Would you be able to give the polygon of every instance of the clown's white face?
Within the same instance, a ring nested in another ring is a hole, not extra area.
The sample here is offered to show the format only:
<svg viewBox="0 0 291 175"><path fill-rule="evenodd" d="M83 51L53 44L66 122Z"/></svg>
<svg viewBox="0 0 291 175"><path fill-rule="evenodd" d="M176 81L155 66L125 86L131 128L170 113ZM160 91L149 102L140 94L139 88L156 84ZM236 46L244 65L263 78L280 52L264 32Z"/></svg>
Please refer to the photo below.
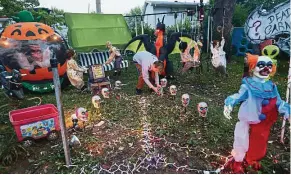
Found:
<svg viewBox="0 0 291 175"><path fill-rule="evenodd" d="M164 78L162 79L161 80L161 87L165 88L167 85L167 80L168 79Z"/></svg>
<svg viewBox="0 0 291 175"><path fill-rule="evenodd" d="M262 79L265 79L269 78L270 73L272 72L273 64L272 60L269 57L265 56L259 56L258 61L253 73L254 75L255 76Z"/></svg>
<svg viewBox="0 0 291 175"><path fill-rule="evenodd" d="M197 109L199 113L199 116L204 117L208 116L207 115L208 110L208 106L207 103L203 102L201 102L197 105Z"/></svg>
<svg viewBox="0 0 291 175"><path fill-rule="evenodd" d="M104 98L109 98L109 89L107 88L103 88L102 90L102 94Z"/></svg>
<svg viewBox="0 0 291 175"><path fill-rule="evenodd" d="M82 121L88 121L88 113L86 109L81 107L82 108L78 108L76 112L76 114L77 118L81 120Z"/></svg>
<svg viewBox="0 0 291 175"><path fill-rule="evenodd" d="M95 108L99 109L100 107L100 103L101 99L100 96L96 95L92 97L92 103Z"/></svg>
<svg viewBox="0 0 291 175"><path fill-rule="evenodd" d="M175 85L171 85L170 88L170 94L174 96L177 94L177 89Z"/></svg>
<svg viewBox="0 0 291 175"><path fill-rule="evenodd" d="M182 100L182 104L185 108L186 107L189 105L190 99L189 95L188 94L184 94L183 93L182 98L181 102Z"/></svg>

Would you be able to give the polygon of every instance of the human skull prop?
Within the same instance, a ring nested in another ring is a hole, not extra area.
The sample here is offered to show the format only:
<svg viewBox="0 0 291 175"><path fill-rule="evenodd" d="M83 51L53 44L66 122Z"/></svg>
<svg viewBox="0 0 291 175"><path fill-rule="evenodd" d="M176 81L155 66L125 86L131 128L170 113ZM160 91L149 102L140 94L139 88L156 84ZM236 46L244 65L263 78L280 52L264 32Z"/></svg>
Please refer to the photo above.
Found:
<svg viewBox="0 0 291 175"><path fill-rule="evenodd" d="M82 121L86 121L84 122L88 121L88 113L86 109L81 107L77 109L76 112L76 117Z"/></svg>
<svg viewBox="0 0 291 175"><path fill-rule="evenodd" d="M259 56L258 59L255 69L253 71L253 75L259 78L264 79L268 79L270 75L270 74L272 71L273 66L273 62L270 57L264 56Z"/></svg>
<svg viewBox="0 0 291 175"><path fill-rule="evenodd" d="M117 80L115 83L115 87L120 88L122 85L121 81Z"/></svg>
<svg viewBox="0 0 291 175"><path fill-rule="evenodd" d="M175 85L171 85L169 89L170 89L170 93L172 96L176 96L177 92L177 87Z"/></svg>
<svg viewBox="0 0 291 175"><path fill-rule="evenodd" d="M208 110L208 106L207 103L203 102L199 102L201 103L198 103L197 108L199 115L200 116L202 117L206 117L207 115Z"/></svg>
<svg viewBox="0 0 291 175"><path fill-rule="evenodd" d="M182 97L181 102L182 100L182 104L185 108L186 107L189 105L190 100L190 96L187 94L183 94Z"/></svg>
<svg viewBox="0 0 291 175"><path fill-rule="evenodd" d="M100 108L100 104L101 100L100 96L96 95L92 97L92 103L95 108L98 109Z"/></svg>
<svg viewBox="0 0 291 175"><path fill-rule="evenodd" d="M105 98L109 98L109 89L107 88L103 88L101 92L103 97Z"/></svg>
<svg viewBox="0 0 291 175"><path fill-rule="evenodd" d="M167 85L167 80L168 79L164 78L162 79L161 80L161 87L165 88Z"/></svg>

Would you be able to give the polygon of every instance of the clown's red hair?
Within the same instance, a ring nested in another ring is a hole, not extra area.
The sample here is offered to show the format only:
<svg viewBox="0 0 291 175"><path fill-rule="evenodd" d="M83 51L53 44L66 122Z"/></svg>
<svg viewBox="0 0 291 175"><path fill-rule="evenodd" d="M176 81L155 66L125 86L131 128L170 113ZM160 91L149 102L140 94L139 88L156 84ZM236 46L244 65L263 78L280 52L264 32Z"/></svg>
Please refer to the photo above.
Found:
<svg viewBox="0 0 291 175"><path fill-rule="evenodd" d="M255 68L258 61L259 55L253 55L249 53L246 54L247 60L247 61L249 68L249 72L252 72ZM274 76L276 72L277 67L276 66L276 65L273 61L272 73L271 71L270 76Z"/></svg>

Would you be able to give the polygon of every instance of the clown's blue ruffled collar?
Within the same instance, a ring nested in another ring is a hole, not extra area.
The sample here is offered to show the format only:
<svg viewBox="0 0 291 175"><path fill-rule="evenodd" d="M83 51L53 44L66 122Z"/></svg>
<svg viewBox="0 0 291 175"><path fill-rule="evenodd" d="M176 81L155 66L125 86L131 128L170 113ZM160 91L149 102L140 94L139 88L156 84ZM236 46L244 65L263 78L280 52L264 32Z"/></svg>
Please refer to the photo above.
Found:
<svg viewBox="0 0 291 175"><path fill-rule="evenodd" d="M251 91L252 95L261 98L268 99L273 98L277 96L277 91L275 87L275 85L271 80L265 81L267 82L262 82L258 81L256 77L245 77L244 79L243 77L242 84L248 85L247 86Z"/></svg>

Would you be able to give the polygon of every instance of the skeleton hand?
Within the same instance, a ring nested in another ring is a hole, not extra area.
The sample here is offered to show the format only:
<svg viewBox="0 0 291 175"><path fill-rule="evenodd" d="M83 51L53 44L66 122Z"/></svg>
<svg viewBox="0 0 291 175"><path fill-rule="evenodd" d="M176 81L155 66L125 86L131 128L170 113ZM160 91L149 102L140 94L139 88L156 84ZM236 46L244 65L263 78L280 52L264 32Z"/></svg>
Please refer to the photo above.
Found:
<svg viewBox="0 0 291 175"><path fill-rule="evenodd" d="M224 115L227 119L231 119L232 117L231 118L230 114L232 111L232 107L230 106L224 106Z"/></svg>

